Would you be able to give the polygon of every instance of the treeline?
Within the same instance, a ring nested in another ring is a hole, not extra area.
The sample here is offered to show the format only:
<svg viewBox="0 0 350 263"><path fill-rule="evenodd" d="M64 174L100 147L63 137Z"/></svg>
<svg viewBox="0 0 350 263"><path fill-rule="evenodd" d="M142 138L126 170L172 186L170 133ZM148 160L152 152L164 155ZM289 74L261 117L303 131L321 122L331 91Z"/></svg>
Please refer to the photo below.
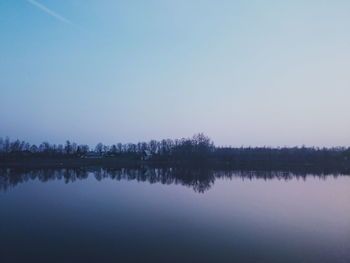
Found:
<svg viewBox="0 0 350 263"><path fill-rule="evenodd" d="M186 162L217 163L235 165L249 165L252 163L266 163L314 165L329 163L337 165L341 164L348 165L350 158L350 148L341 147L331 148L301 147L280 147L276 148L264 147L216 147L210 138L199 132L191 138L185 138L173 140L169 139L159 141L153 140L148 142L130 143L125 144L121 143L117 143L109 146L99 143L93 148L68 141L64 145L60 144L57 145L44 142L39 145L31 144L27 142L18 140L11 141L9 138L0 138L0 161L36 158L118 158L126 160L155 162L166 163Z"/></svg>
<svg viewBox="0 0 350 263"><path fill-rule="evenodd" d="M202 134L196 134L191 138L187 138L173 140L169 139L159 141L153 140L148 142L130 143L125 144L121 143L117 143L109 146L99 143L93 148L91 148L87 145L83 145L67 140L65 144L51 144L48 142L44 142L39 145L31 144L27 142L18 140L12 141L8 138L0 138L0 157L72 157L83 157L89 154L93 153L97 156L104 157L124 157L139 160L144 159L165 160L169 160L172 158L204 158L215 149L213 142L206 136Z"/></svg>

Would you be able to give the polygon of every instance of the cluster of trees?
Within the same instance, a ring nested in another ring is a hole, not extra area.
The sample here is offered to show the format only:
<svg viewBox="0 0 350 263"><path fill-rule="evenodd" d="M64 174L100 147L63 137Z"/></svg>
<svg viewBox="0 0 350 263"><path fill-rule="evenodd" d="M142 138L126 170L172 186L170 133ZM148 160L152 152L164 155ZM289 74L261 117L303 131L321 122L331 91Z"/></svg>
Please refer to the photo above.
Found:
<svg viewBox="0 0 350 263"><path fill-rule="evenodd" d="M67 140L65 145L60 144L56 145L57 144L51 144L48 142L44 142L39 145L31 144L27 142L18 140L12 141L7 137L4 139L0 137L0 156L4 157L7 156L19 157L22 156L41 156L39 157L47 156L51 157L52 156L76 156L82 155L90 151L89 146L87 145L78 145Z"/></svg>
<svg viewBox="0 0 350 263"><path fill-rule="evenodd" d="M242 164L252 162L256 163L271 162L269 163L291 164L295 163L300 164L326 164L343 162L347 163L350 159L350 148L341 147L327 148L306 147L302 146L303 147L290 147L292 148L285 147L279 148L259 147L251 148L252 147L245 148L230 148L232 147L217 148L215 154L216 158L224 162L235 164Z"/></svg>
<svg viewBox="0 0 350 263"><path fill-rule="evenodd" d="M36 157L80 157L85 155L88 153L93 153L105 157L123 157L133 159L153 158L155 160L162 160L167 161L176 158L189 158L200 159L206 156L215 149L213 142L206 136L200 133L195 135L191 138L186 138L173 140L169 139L159 141L153 140L149 142L129 143L125 144L119 143L109 146L99 143L93 148L91 148L87 145L79 145L76 143L67 140L65 145L59 144L57 145L44 142L39 145L31 144L27 142L18 140L12 141L8 138L0 138L0 157L25 157L29 156Z"/></svg>
<svg viewBox="0 0 350 263"><path fill-rule="evenodd" d="M297 147L289 148L285 147L281 148L257 147L216 147L210 138L199 132L191 138L185 138L173 140L169 139L159 141L153 140L148 142L130 143L125 144L119 143L109 146L99 143L92 149L87 145L80 145L68 141L63 145L51 144L45 141L39 145L32 145L27 142L18 140L12 141L8 138L4 139L0 138L0 159L13 159L27 157L45 157L50 158L54 157L77 158L92 153L98 156L105 157L116 157L133 160L144 160L160 162L175 162L180 161L184 162L203 161L207 161L213 163L224 163L236 165L255 163L264 163L268 162L286 164L284 163L315 164L334 162L346 162L350 161L350 148L341 147L333 148Z"/></svg>

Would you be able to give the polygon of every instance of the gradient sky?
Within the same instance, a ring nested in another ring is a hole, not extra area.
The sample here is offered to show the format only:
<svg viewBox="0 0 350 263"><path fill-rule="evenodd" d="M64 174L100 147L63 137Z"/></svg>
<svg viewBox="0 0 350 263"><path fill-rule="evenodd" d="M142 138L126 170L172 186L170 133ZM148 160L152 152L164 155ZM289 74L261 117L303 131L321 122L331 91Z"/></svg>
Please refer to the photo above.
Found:
<svg viewBox="0 0 350 263"><path fill-rule="evenodd" d="M37 144L45 140L55 143L63 143L65 139L92 145L101 141L107 144L118 142L135 142L143 140L186 137L198 132L205 132L219 145L260 145L277 146L312 145L321 146L350 145L350 1L292 0L288 1L178 0L121 1L113 0L0 0L0 136L23 139Z"/></svg>

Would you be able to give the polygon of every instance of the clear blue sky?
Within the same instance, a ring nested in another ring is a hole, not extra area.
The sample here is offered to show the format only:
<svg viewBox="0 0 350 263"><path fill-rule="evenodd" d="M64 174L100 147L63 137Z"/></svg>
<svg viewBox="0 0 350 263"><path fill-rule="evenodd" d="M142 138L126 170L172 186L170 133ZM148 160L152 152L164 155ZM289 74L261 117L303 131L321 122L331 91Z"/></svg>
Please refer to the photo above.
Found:
<svg viewBox="0 0 350 263"><path fill-rule="evenodd" d="M275 146L314 145L319 146L350 145L350 1L292 0L288 1L178 0L121 1L113 0L0 0L0 97L0 136L23 139L36 143L47 141L61 144L66 138L81 143L94 144L101 141L107 144L118 142L134 142L143 140L186 137L198 132L205 132L219 145L264 145Z"/></svg>

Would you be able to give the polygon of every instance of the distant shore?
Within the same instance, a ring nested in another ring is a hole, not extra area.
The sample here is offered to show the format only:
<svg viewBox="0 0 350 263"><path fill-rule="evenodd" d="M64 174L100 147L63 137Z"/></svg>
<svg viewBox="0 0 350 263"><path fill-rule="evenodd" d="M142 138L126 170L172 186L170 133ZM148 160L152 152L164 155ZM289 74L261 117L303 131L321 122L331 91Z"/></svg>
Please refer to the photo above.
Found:
<svg viewBox="0 0 350 263"><path fill-rule="evenodd" d="M330 148L308 147L231 147L217 147L210 138L200 132L191 138L155 140L146 142L106 145L98 143L95 148L91 148L87 145L66 141L65 145L58 145L44 142L39 145L31 144L27 142L18 140L12 141L8 138L0 139L0 167L84 167L91 166L114 167L140 167L144 166L173 167L187 166L208 168L229 169L294 170L321 170L347 171L350 167L350 147L334 147Z"/></svg>

